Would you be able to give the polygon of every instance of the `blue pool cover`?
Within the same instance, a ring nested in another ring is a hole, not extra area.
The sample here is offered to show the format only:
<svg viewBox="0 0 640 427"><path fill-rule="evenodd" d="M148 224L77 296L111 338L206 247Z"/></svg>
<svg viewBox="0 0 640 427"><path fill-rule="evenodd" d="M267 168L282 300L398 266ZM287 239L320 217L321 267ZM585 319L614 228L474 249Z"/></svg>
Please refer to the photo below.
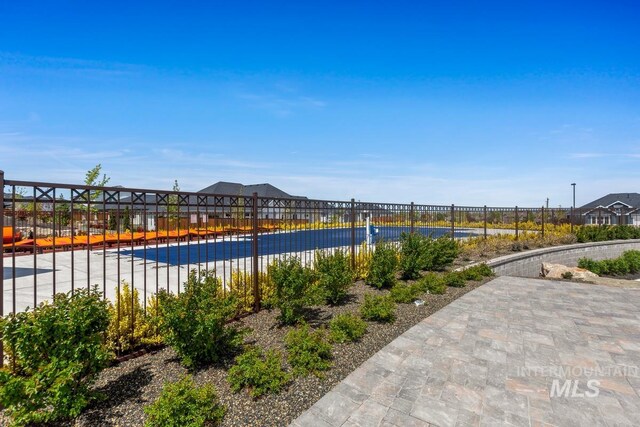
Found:
<svg viewBox="0 0 640 427"><path fill-rule="evenodd" d="M211 262L250 257L252 252L252 241L251 237L235 236L231 237L219 238L214 241L166 246L166 244L152 245L139 249L129 250L120 250L121 256L131 256L153 262L167 263L171 265L182 265ZM262 234L258 238L258 256L272 255L291 252L301 252L310 250L349 246L351 242L351 228L337 228L335 229L303 230L298 231ZM398 241L402 232L409 232L409 227L375 227L379 230L374 240ZM451 232L449 228L415 227L415 231L436 238ZM366 240L365 227L355 228L356 244L358 245ZM455 238L467 237L474 234L465 230L455 232Z"/></svg>

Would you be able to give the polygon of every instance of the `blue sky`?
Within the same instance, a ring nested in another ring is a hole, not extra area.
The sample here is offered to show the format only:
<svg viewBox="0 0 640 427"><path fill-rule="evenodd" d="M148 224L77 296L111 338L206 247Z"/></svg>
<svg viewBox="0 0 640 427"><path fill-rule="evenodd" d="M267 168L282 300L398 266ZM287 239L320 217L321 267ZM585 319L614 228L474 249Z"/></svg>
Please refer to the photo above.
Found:
<svg viewBox="0 0 640 427"><path fill-rule="evenodd" d="M571 183L576 181L578 206L610 192L640 192L640 7L630 1L604 2L489 2L485 1L305 2L98 2L29 0L0 3L0 166L8 179L81 183L87 170L100 163L113 184L142 188L169 189L177 178L182 189L196 191L220 180L253 183L269 182L292 194L324 199L504 206L542 206L548 196L552 207L571 204Z"/></svg>

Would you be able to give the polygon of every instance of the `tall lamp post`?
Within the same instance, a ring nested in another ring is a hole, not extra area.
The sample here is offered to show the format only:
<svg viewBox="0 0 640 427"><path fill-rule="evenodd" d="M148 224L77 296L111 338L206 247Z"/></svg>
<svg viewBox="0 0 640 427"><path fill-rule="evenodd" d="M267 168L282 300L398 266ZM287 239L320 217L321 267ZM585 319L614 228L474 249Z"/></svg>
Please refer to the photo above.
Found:
<svg viewBox="0 0 640 427"><path fill-rule="evenodd" d="M573 234L573 228L575 220L575 193L576 183L572 183L571 185L573 188L573 200L571 214L571 231Z"/></svg>

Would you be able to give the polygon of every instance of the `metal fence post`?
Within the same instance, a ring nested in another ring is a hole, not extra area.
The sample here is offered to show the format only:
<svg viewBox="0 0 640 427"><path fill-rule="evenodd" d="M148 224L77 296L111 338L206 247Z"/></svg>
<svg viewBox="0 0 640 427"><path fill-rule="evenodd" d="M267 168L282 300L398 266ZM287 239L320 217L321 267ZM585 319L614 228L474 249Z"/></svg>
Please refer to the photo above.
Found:
<svg viewBox="0 0 640 427"><path fill-rule="evenodd" d="M454 238L455 228L455 207L453 203L451 206L451 236L452 240Z"/></svg>
<svg viewBox="0 0 640 427"><path fill-rule="evenodd" d="M353 197L351 200L351 209L350 207L351 215L351 265L355 272L356 263L355 242L355 200Z"/></svg>
<svg viewBox="0 0 640 427"><path fill-rule="evenodd" d="M0 170L0 229L4 229L4 171ZM0 283L0 317L4 317L4 278ZM0 332L0 367L1 369L4 365L3 338L1 330ZM0 255L0 272L4 272L4 249ZM15 215L14 220L15 222ZM13 234L12 239L13 241Z"/></svg>
<svg viewBox="0 0 640 427"><path fill-rule="evenodd" d="M252 277L253 281L254 311L260 311L260 296L259 281L258 238L258 195L256 191L253 194L252 220L252 229L253 239L252 246L252 267L253 273Z"/></svg>
<svg viewBox="0 0 640 427"><path fill-rule="evenodd" d="M545 233L545 209L544 204L541 209L541 214L542 236L544 239Z"/></svg>
<svg viewBox="0 0 640 427"><path fill-rule="evenodd" d="M483 210L483 214L484 228L483 233L485 241L487 238L487 207L488 206L484 205Z"/></svg>
<svg viewBox="0 0 640 427"><path fill-rule="evenodd" d="M413 233L414 231L415 224L414 215L414 202L411 202L410 207L410 233Z"/></svg>
<svg viewBox="0 0 640 427"><path fill-rule="evenodd" d="M515 239L518 240L519 236L519 230L518 211L518 206L515 206Z"/></svg>
<svg viewBox="0 0 640 427"><path fill-rule="evenodd" d="M574 219L574 214L573 207L572 205L570 212L570 217L571 215L570 222L570 232L573 233L574 231L574 223L573 225Z"/></svg>

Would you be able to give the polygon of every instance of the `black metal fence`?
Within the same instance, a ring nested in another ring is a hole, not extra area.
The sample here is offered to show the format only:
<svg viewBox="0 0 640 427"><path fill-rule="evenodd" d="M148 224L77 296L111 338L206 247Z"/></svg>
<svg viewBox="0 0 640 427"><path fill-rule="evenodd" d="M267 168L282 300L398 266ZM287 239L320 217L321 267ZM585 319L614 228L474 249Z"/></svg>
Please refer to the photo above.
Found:
<svg viewBox="0 0 640 427"><path fill-rule="evenodd" d="M114 187L102 187L7 180L0 170L1 205L0 226L3 230L3 255L0 259L3 280L0 289L0 316L32 307L58 293L98 285L105 297L115 301L124 280L139 292L146 310L147 298L163 289L178 293L190 271L212 271L231 291L239 274L252 283L244 283L244 296L255 311L259 309L262 289L260 276L273 261L284 256L297 256L306 264L312 263L315 251L341 248L349 252L354 265L358 254L380 239L397 240L403 232L418 232L436 237L447 235L457 238L503 233L514 234L516 239L524 231L544 234L548 224L579 224L583 222L582 212L565 209L446 206L416 204L368 203L353 200L347 201L312 200L305 198L270 198L255 194L213 194Z"/></svg>

